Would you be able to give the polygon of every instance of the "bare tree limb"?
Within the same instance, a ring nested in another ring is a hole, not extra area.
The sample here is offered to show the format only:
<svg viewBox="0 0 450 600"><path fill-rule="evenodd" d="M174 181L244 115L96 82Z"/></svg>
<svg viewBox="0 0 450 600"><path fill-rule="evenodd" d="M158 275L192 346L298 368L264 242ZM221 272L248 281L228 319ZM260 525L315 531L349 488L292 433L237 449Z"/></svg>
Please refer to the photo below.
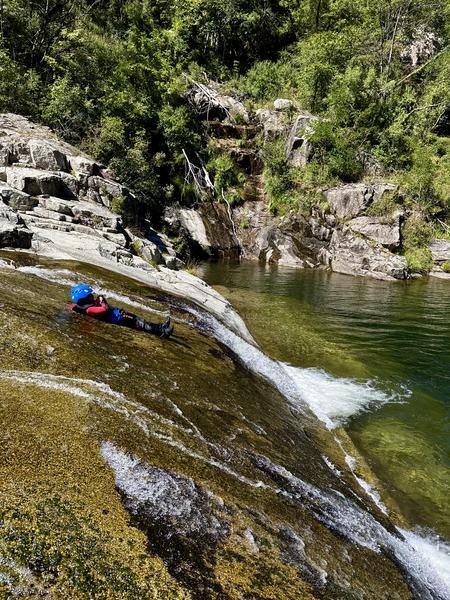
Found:
<svg viewBox="0 0 450 600"><path fill-rule="evenodd" d="M211 180L208 172L204 166L198 167L189 159L187 154L183 148L182 152L185 159L185 185L193 184L194 188L194 193L198 199L203 199L210 196L215 192L215 188Z"/></svg>
<svg viewBox="0 0 450 600"><path fill-rule="evenodd" d="M445 105L446 107L450 102L448 101L443 101L436 103L432 104L418 107L416 107L409 112L405 115L404 120L408 119L411 115L417 112L434 108Z"/></svg>
<svg viewBox="0 0 450 600"><path fill-rule="evenodd" d="M412 3L412 0L410 0L407 5L403 13L403 7L399 8L396 19L392 36L390 49L388 58L387 67L387 73L386 77L388 78L391 70L391 66L394 48L398 30L401 18L407 15Z"/></svg>
<svg viewBox="0 0 450 600"><path fill-rule="evenodd" d="M439 123L439 122L445 114L447 110L448 107L446 105L445 107L440 113L432 127L431 130L432 131L436 128Z"/></svg>
<svg viewBox="0 0 450 600"><path fill-rule="evenodd" d="M244 254L244 250L238 237L237 232L236 226L233 220L232 215L231 207L229 202L226 198L223 191L223 187L221 190L221 196L224 202L226 203L227 207L227 211L230 222L232 229L233 235L236 241L239 248L240 254Z"/></svg>
<svg viewBox="0 0 450 600"><path fill-rule="evenodd" d="M450 49L449 44L441 50L435 54L428 60L417 68L408 74L404 77L397 81L393 82L391 89L400 85L413 76L422 70L435 60L440 56Z"/></svg>
<svg viewBox="0 0 450 600"><path fill-rule="evenodd" d="M450 231L450 226L449 226L441 220L438 218L436 218L437 222L442 226L448 231Z"/></svg>

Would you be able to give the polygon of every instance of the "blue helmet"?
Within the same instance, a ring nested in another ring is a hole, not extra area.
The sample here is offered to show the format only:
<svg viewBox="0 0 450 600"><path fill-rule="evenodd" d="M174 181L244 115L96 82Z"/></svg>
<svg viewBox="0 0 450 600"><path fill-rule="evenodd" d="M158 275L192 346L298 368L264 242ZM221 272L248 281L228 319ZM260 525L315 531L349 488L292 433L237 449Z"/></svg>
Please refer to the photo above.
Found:
<svg viewBox="0 0 450 600"><path fill-rule="evenodd" d="M75 286L71 288L71 298L74 303L78 304L80 300L86 299L89 295L93 293L93 289L87 284L82 283Z"/></svg>

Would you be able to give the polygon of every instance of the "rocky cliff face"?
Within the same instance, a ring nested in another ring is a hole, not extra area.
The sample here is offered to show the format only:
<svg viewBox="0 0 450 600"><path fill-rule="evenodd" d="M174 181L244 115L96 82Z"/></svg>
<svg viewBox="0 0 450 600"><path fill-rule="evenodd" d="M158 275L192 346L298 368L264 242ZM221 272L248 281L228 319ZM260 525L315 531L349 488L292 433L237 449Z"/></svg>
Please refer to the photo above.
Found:
<svg viewBox="0 0 450 600"><path fill-rule="evenodd" d="M399 213L389 217L377 217L367 214L368 209L396 190L396 186L390 183L352 184L324 190L323 199L309 214L291 212L283 217L275 217L270 213L266 196L262 158L258 146L258 133L265 143L276 139L284 141L287 163L292 169L306 166L312 152L311 137L317 117L299 109L289 100L277 99L272 108L259 109L253 115L240 103L220 94L219 89L196 85L190 92L187 100L197 116L204 121L218 150L227 154L247 177L243 187L241 204L232 208L223 203L211 199L194 207L169 208L164 218L170 232L184 240L188 255L195 257L236 257L301 268L330 268L338 272L387 279L404 279L408 275L406 261L398 252L401 242L401 228L403 215Z"/></svg>
<svg viewBox="0 0 450 600"><path fill-rule="evenodd" d="M402 253L401 231L408 217L407 211L385 212L382 202L386 195L397 193L397 186L388 182L380 182L377 169L367 169L378 181L344 185L320 191L322 198L309 214L291 212L282 218L274 216L269 211L264 182L264 167L257 139L267 142L278 140L284 142L286 163L291 168L302 168L307 164L313 150L310 140L317 117L299 109L290 100L276 99L272 108L262 108L253 113L247 110L242 103L220 94L218 86L210 89L202 85L193 88L188 97L190 105L208 129L212 141L220 151L228 155L247 177L242 192L242 204L231 208L212 197L192 208L171 208L165 216L170 232L184 239L190 257L236 257L301 268L328 268L341 273L385 279L406 279L409 275L407 263ZM442 264L448 261L444 240L436 240L430 248L435 263L434 272L445 276Z"/></svg>
<svg viewBox="0 0 450 600"><path fill-rule="evenodd" d="M392 184L354 184L326 190L323 194L324 202L323 207L316 207L309 216L293 212L281 218L271 215L263 196L258 200L247 201L232 210L231 220L223 204L200 205L197 209L171 210L171 224L177 223L190 239L196 240L208 256L240 256L246 259L302 268L329 268L337 272L386 279L405 279L408 273L405 258L396 253L400 246L403 214L397 213L389 217L374 217L366 214L367 209L381 200L385 194L396 189Z"/></svg>
<svg viewBox="0 0 450 600"><path fill-rule="evenodd" d="M0 117L0 247L38 248L52 242L52 234L59 232L83 235L90 238L90 244L95 246L100 254L118 262L143 265L147 261L176 268L178 264L174 251L167 239L156 236L135 240L135 236L128 230L120 217L112 209L114 204L133 199L132 193L117 181L110 171L73 147L55 138L48 128L37 125L18 115L7 114ZM139 254L144 261L137 260Z"/></svg>

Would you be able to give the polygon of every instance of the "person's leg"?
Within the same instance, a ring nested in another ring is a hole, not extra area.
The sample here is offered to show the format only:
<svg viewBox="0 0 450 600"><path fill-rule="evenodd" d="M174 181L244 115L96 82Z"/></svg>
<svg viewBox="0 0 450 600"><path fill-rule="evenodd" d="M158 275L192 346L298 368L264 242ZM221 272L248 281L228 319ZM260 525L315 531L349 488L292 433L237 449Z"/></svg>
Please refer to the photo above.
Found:
<svg viewBox="0 0 450 600"><path fill-rule="evenodd" d="M134 314L127 311L122 311L121 315L122 317L120 325L149 333L163 337L169 337L173 331L173 327L170 323L170 318L161 324L152 323Z"/></svg>
<svg viewBox="0 0 450 600"><path fill-rule="evenodd" d="M120 320L118 324L125 327L136 329L138 329L137 322L140 319L136 315L130 312L121 309L120 314Z"/></svg>

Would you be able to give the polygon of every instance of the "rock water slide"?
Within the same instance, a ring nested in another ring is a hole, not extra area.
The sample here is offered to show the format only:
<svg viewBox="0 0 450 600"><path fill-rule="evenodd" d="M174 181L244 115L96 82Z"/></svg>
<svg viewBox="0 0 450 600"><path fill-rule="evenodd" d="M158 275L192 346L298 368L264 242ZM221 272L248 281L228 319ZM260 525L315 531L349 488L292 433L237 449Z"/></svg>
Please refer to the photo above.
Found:
<svg viewBox="0 0 450 600"><path fill-rule="evenodd" d="M255 593L259 598L382 597L443 600L450 597L445 555L436 551L425 539L391 523L384 506L372 503L377 494L350 468L334 431L340 420L352 413L344 396L365 396L369 405L374 399L373 393L331 381L334 396L341 398L341 410L327 411L319 396L327 392L326 380L269 359L256 346L242 320L219 294L191 275L168 268L177 264L169 243L161 237L159 269L149 264L135 249L154 248L146 239L137 244L109 208L113 199L128 193L103 167L76 153L75 149L52 139L50 132L11 115L2 116L1 245L25 249L51 257L76 260L105 268L179 297L171 302L186 343L172 354L170 349L136 353L125 331L111 337L106 329L84 332L86 360L81 357L73 378L66 345L79 344L80 330L49 313L49 305L64 303L68 285L84 278L132 309L155 311L155 305L134 291L134 300L105 275L102 282L86 266L82 272L2 262L2 278L11 280L10 293L2 299L3 322L1 383L8 406L4 421L11 445L21 428L13 429L17 405L31 411L24 423L42 430L43 440L60 429L67 449L45 459L59 464L51 473L72 473L73 463L62 468L59 463L75 442L65 429L65 419L52 423L58 393L64 397L65 412L91 405L98 431L80 415L80 436L94 435L93 452L109 465L128 513L147 535L152 553L160 557L183 590L196 598L233 598ZM39 519L35 545L28 548L21 520L12 525L8 511L19 502L19 514L43 509L56 534L61 525L44 491L43 504L23 507L15 493L31 475L19 464L14 486L9 487L10 467L3 466L5 492L2 513L5 530L19 532L1 541L0 581L12 594L61 584L58 574L48 578L46 559L33 557L41 536ZM145 588L130 584L126 597L155 597ZM68 487L63 477L62 487L84 505L83 486ZM35 398L51 412L34 424ZM27 313L29 303L35 305L39 320ZM109 350L98 354L97 335ZM45 482L45 460L41 466L39 485ZM318 427L314 411L331 433ZM110 360L118 356L118 370L111 370ZM17 539L30 555L17 552ZM116 373L111 380L103 380L101 373ZM68 574L69 588L80 584ZM125 563L112 568L118 577ZM72 554L76 556L78 540L73 540ZM23 343L16 332L27 330ZM40 339L48 340L42 355ZM220 414L220 428L211 427ZM196 364L196 378L188 375ZM34 437L24 431L30 445ZM40 446L33 450L38 461Z"/></svg>
<svg viewBox="0 0 450 600"><path fill-rule="evenodd" d="M328 385L324 378L274 361L195 303L168 297L184 345L178 347L155 341L150 353L143 338L98 322L84 332L82 324L54 318L53 311L63 301L70 283L83 278L126 306L145 313L163 310L165 306L131 282L85 266L81 272L50 265L22 266L18 260L0 265L10 293L0 299L12 331L3 329L4 344L17 335L18 320L27 331L26 348L2 359L0 385L9 399L5 428L13 448L14 398L19 391L23 410L32 410L24 422L43 433L58 397L83 415L70 434L61 413L51 432L61 429L66 449L47 456L52 475L62 472L51 464L64 458L79 427L92 438L90 443L109 467L131 521L148 536L150 552L161 557L173 578L195 598L234 598L244 594L268 599L353 597L446 600L449 596L448 560L429 541L406 529L407 524L395 525L385 508L340 447L338 423L352 412L346 402L332 408L320 400ZM335 399L365 396L368 404L390 400L346 380L327 382ZM66 349L75 343L84 347L73 376ZM33 423L33 411L48 405L50 411L44 421ZM31 572L22 571L22 578L29 582L35 576L33 550L29 551ZM3 496L3 503L21 486L23 470L17 470L15 487ZM43 341L46 349L37 369L30 369ZM25 310L30 301L40 316L38 321ZM320 417L328 431L319 429L311 409ZM19 564L10 577L17 587ZM53 524L52 508L46 507L47 520ZM39 475L45 484L46 468L42 464ZM83 495L85 484L72 488ZM75 477L67 464L65 477ZM145 344L137 354L134 344ZM17 521L15 526L20 533L23 525ZM36 536L41 539L39 520ZM239 571L236 559L246 573Z"/></svg>

